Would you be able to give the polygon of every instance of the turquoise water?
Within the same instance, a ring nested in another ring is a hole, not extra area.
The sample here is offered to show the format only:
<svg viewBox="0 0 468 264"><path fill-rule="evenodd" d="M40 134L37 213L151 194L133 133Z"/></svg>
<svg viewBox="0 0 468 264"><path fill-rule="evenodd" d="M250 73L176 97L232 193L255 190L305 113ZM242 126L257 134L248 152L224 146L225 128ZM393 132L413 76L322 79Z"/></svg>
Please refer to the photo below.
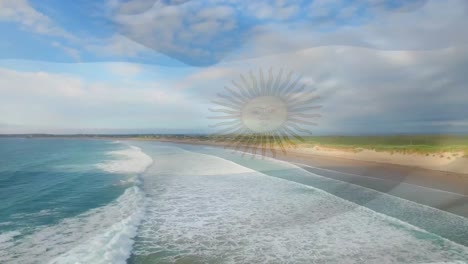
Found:
<svg viewBox="0 0 468 264"><path fill-rule="evenodd" d="M39 139L0 139L0 263L123 263L304 263L466 263L468 252L465 241L467 235L468 219L357 186L351 185L310 173L290 164L273 160L250 159L216 148L149 142L116 142L103 140Z"/></svg>
<svg viewBox="0 0 468 264"><path fill-rule="evenodd" d="M400 189L410 194L417 195L420 190L416 185L404 185L394 184L392 189L386 189L386 192L381 192L343 181L336 180L312 173L293 165L283 162L274 161L270 159L253 159L250 157L243 157L220 148L204 147L184 146L185 149L192 150L203 153L219 156L270 176L292 181L320 189L339 197L352 202L358 206L364 206L376 212L398 219L468 247L468 218L450 213L393 196L388 194ZM430 194L432 197L425 196L427 199L432 198L437 199L438 192Z"/></svg>
<svg viewBox="0 0 468 264"><path fill-rule="evenodd" d="M71 237L81 232L80 228L88 228L87 232L97 232L101 226L91 223L87 225L74 223L64 224L72 219L86 219L85 215L116 201L129 187L133 186L132 179L141 168L142 164L134 158L139 158L137 150L132 150L128 144L99 140L45 139L3 138L0 142L0 263L38 263L33 258L47 252L64 253L75 244L87 239L86 235L78 235L75 240ZM62 242L70 246L61 246ZM34 254L28 257L29 251ZM59 227L63 229L52 230Z"/></svg>
<svg viewBox="0 0 468 264"><path fill-rule="evenodd" d="M96 169L95 165L107 159L107 152L118 149L123 147L108 142L91 140L25 139L0 139L0 202L0 231L20 230L23 236L38 226L55 224L63 218L72 217L93 208L106 204L115 199L123 193L124 188L115 184L119 176Z"/></svg>

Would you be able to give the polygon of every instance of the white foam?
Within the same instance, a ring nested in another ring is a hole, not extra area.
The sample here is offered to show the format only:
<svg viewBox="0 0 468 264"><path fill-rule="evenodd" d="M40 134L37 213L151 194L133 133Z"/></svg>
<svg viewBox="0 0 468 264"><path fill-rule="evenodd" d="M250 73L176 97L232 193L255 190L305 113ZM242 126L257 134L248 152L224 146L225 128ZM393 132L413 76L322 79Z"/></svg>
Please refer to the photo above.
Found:
<svg viewBox="0 0 468 264"><path fill-rule="evenodd" d="M131 145L128 149L110 152L107 154L113 157L112 161L111 159L103 163L97 164L97 167L103 170L111 173L130 174L135 174L144 172L148 166L152 164L153 161L151 157L146 154L139 148Z"/></svg>
<svg viewBox="0 0 468 264"><path fill-rule="evenodd" d="M227 175L256 172L254 170L241 166L233 162L214 156L186 151L179 149L179 151L175 152L157 159L156 165L153 169L153 173L161 174L180 175L205 176L212 176Z"/></svg>
<svg viewBox="0 0 468 264"><path fill-rule="evenodd" d="M317 189L300 184L264 175L217 157L178 151L169 155L161 154L157 160L157 165L150 168L143 177L143 185L148 196L146 214L141 226L133 252L137 257L154 256L154 262L172 263L177 261L209 263L396 263L410 263L460 261L468 258L468 248L459 245L393 218L385 216Z"/></svg>
<svg viewBox="0 0 468 264"><path fill-rule="evenodd" d="M6 246L0 252L0 263L72 263L125 263L130 254L137 227L143 216L145 203L144 195L138 187L134 186L126 190L124 194L115 201L105 206L91 210L76 217L63 220L59 224L41 229Z"/></svg>
<svg viewBox="0 0 468 264"><path fill-rule="evenodd" d="M21 235L22 234L18 231L8 231L10 232L0 233L0 250L2 250L12 245L12 240L17 236Z"/></svg>
<svg viewBox="0 0 468 264"><path fill-rule="evenodd" d="M96 236L80 244L74 248L51 261L50 264L83 263L93 263L97 264L102 263L125 264L127 259L130 255L133 243L133 238L136 234L137 228L143 217L144 211L144 206L143 197L139 197L140 201L134 212L112 225L103 232ZM134 187L134 191L139 191Z"/></svg>
<svg viewBox="0 0 468 264"><path fill-rule="evenodd" d="M423 264L466 264L466 262L464 261L445 261L441 262L436 262L424 263L420 263Z"/></svg>
<svg viewBox="0 0 468 264"><path fill-rule="evenodd" d="M0 222L0 226L3 226L10 225L13 223L9 221L7 222Z"/></svg>
<svg viewBox="0 0 468 264"><path fill-rule="evenodd" d="M38 212L32 213L19 213L11 215L11 218L15 219L32 218L44 216L52 215L56 213L56 211L51 209L45 209Z"/></svg>

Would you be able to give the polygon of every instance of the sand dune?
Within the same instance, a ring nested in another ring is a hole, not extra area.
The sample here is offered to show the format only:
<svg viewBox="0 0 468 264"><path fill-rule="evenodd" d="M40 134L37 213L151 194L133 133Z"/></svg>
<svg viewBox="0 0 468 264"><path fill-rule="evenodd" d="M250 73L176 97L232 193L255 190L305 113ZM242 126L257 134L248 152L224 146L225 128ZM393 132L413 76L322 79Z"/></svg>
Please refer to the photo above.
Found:
<svg viewBox="0 0 468 264"><path fill-rule="evenodd" d="M359 149L355 151L347 150L342 150L328 147L317 146L313 147L299 147L291 151L298 153L319 155L358 160L383 163L393 164L407 166L419 167L427 169L451 172L455 173L468 174L468 158L463 157L463 153L461 152L456 153L448 152L443 153L423 154L411 153L413 154L401 153L393 153L389 152L364 149Z"/></svg>
<svg viewBox="0 0 468 264"><path fill-rule="evenodd" d="M468 174L468 158L464 157L464 152L450 152L425 154L392 152L384 151L378 151L367 149L345 150L331 147L317 146L312 147L308 146L299 146L296 148L291 148L286 151L290 153L317 155L355 160L391 164L412 167L416 167L425 169L462 174ZM180 143L203 145L208 145L223 146L227 143L202 140L191 138L182 139L166 138L151 139L153 140Z"/></svg>

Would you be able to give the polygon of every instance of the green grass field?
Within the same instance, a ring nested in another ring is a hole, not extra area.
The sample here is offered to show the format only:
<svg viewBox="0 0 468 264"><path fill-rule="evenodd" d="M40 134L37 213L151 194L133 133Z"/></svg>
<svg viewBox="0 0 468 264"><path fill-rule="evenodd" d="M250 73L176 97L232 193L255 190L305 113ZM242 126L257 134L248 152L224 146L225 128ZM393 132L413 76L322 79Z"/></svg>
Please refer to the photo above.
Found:
<svg viewBox="0 0 468 264"><path fill-rule="evenodd" d="M303 136L301 141L293 137L290 139L295 143L308 147L319 146L356 151L367 149L378 151L384 151L392 153L417 153L425 155L436 155L443 152L463 152L465 157L468 157L468 135L386 135L384 136ZM164 138L185 139L196 139L202 141L214 141L218 140L223 141L231 140L222 136L198 135L165 135ZM162 136L150 135L144 137L151 138L157 138Z"/></svg>
<svg viewBox="0 0 468 264"><path fill-rule="evenodd" d="M468 156L468 136L442 135L396 135L394 136L319 136L303 137L304 141L304 144L313 145L317 145L347 149L370 149L378 151L383 151L409 153L419 153L424 154L444 152L458 152L463 151L466 158Z"/></svg>

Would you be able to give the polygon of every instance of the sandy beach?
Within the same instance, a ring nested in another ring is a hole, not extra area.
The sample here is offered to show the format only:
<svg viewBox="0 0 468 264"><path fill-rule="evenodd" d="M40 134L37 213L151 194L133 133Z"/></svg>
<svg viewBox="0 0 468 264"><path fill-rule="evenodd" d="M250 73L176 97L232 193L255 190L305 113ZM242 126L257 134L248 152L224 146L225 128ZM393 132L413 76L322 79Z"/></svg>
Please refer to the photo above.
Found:
<svg viewBox="0 0 468 264"><path fill-rule="evenodd" d="M297 165L304 169L316 174L387 193L456 214L468 217L468 211L466 207L468 203L468 158L463 158L461 154L456 157L447 153L443 156L451 156L451 159L442 158L440 154L436 155L401 154L364 150L356 152L320 147L304 148L288 149L285 155L278 151L275 159L283 160ZM186 139L161 138L149 140L182 144L224 147L224 142L204 141L191 138ZM406 186L413 186L420 187L417 194L406 191L400 191Z"/></svg>
<svg viewBox="0 0 468 264"><path fill-rule="evenodd" d="M417 167L425 169L464 174L468 174L468 158L463 157L464 153L462 152L447 152L427 154L404 153L380 151L365 149L359 149L356 151L349 151L319 146L315 146L311 148L303 147L296 148L293 152L298 153L317 155L326 156L372 162L392 164L406 166Z"/></svg>
<svg viewBox="0 0 468 264"><path fill-rule="evenodd" d="M287 149L286 156L324 156L333 158L346 159L376 163L389 164L438 171L459 174L466 174L468 178L468 158L464 157L464 152L449 152L425 154L378 151L366 149L348 150L340 149L324 146L307 146L299 145L298 147ZM191 138L185 139L160 138L154 140L166 142L185 143L187 144L219 146L226 146L226 142L219 142L195 139ZM277 153L282 152L278 149Z"/></svg>

